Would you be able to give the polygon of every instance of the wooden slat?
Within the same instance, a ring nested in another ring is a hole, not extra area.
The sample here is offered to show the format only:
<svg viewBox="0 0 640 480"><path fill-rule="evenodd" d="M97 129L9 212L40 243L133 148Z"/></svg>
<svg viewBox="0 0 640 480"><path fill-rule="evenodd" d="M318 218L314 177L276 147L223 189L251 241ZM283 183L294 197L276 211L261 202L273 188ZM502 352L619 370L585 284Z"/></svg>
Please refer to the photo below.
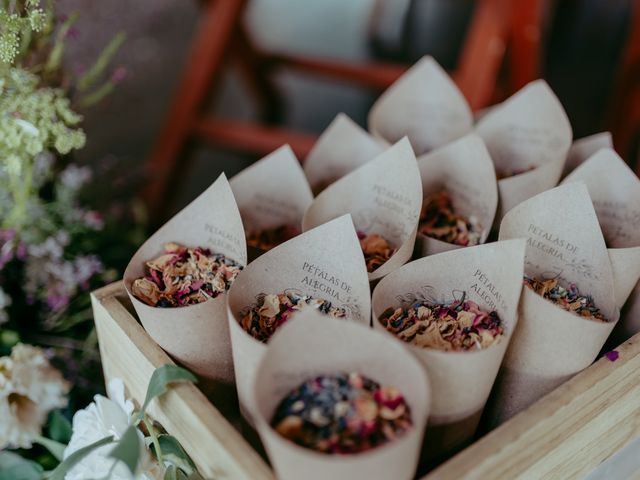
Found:
<svg viewBox="0 0 640 480"><path fill-rule="evenodd" d="M194 133L203 140L211 142L226 149L263 155L270 153L284 144L289 144L298 158L302 161L316 142L316 136L280 127L274 127L253 123L208 117L200 120L194 125Z"/></svg>
<svg viewBox="0 0 640 480"><path fill-rule="evenodd" d="M260 480L275 480L272 472L264 461L195 386L191 384L180 384L173 387L159 400L154 400L148 411L168 432L176 437L195 462L200 472L208 478ZM123 379L129 394L139 405L143 402L150 376L157 367L173 362L153 341L124 306L127 301L122 284L118 282L92 293L92 302L106 382L115 377Z"/></svg>
<svg viewBox="0 0 640 480"><path fill-rule="evenodd" d="M495 478L513 479L518 478L543 479L580 479L640 434L640 333L617 348L619 359L613 362L603 358L509 421L487 435L422 479L424 480L441 480Z"/></svg>
<svg viewBox="0 0 640 480"><path fill-rule="evenodd" d="M284 66L307 73L329 78L377 90L384 90L399 78L408 69L407 65L380 62L372 63L358 62L335 59L273 54L269 56L269 61L275 65Z"/></svg>

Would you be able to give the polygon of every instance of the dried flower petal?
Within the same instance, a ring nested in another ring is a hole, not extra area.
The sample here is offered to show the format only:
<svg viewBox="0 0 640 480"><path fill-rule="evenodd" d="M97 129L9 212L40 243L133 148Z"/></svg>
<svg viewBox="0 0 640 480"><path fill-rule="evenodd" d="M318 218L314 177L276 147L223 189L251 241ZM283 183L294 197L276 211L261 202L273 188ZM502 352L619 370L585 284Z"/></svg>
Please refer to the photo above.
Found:
<svg viewBox="0 0 640 480"><path fill-rule="evenodd" d="M482 229L477 218L474 216L467 218L455 212L448 192L441 191L424 198L419 223L419 232L427 236L450 243L463 246L471 246L478 245L481 239Z"/></svg>
<svg viewBox="0 0 640 480"><path fill-rule="evenodd" d="M298 235L300 231L298 227L290 225L283 225L278 227L259 231L251 232L247 234L247 246L258 249L263 251L267 251L285 242Z"/></svg>
<svg viewBox="0 0 640 480"><path fill-rule="evenodd" d="M256 303L243 312L240 322L241 327L257 340L266 343L279 327L289 320L296 312L306 308L315 308L320 312L329 316L341 318L346 316L346 309L332 306L331 302L305 295L293 290L289 290L279 294L260 295Z"/></svg>
<svg viewBox="0 0 640 480"><path fill-rule="evenodd" d="M362 452L377 447L395 439L410 429L412 425L410 409L400 391L392 386L381 387L378 383L357 373L338 373L338 374L318 376L303 383L284 398L275 410L271 424L281 435L301 446L329 454L346 454Z"/></svg>
<svg viewBox="0 0 640 480"><path fill-rule="evenodd" d="M384 264L396 251L385 238L377 234L372 234L368 235L364 232L358 231L357 233L365 259L367 270L370 273L376 270Z"/></svg>
<svg viewBox="0 0 640 480"><path fill-rule="evenodd" d="M613 350L605 353L605 357L612 362L615 362L619 357L619 352L615 350Z"/></svg>
<svg viewBox="0 0 640 480"><path fill-rule="evenodd" d="M524 277L524 285L531 289L540 295L556 304L561 308L586 319L608 322L608 321L596 306L591 295L584 295L580 293L576 285L572 283L566 288L559 284L558 279L551 279L547 280Z"/></svg>
<svg viewBox="0 0 640 480"><path fill-rule="evenodd" d="M238 274L242 270L242 266L220 254L211 253L210 250L201 247L189 248L170 242L165 245L164 254L146 263L146 273L145 277L137 279L132 283L132 293L140 300L149 305L157 307L177 307L196 304L215 297L229 289Z"/></svg>
<svg viewBox="0 0 640 480"><path fill-rule="evenodd" d="M417 346L447 351L478 350L487 348L501 340L504 330L501 321L496 311L485 312L474 302L469 300L465 301L464 297L449 304L433 304L425 302L417 302L408 307L390 307L381 314L380 321L385 328L402 340Z"/></svg>

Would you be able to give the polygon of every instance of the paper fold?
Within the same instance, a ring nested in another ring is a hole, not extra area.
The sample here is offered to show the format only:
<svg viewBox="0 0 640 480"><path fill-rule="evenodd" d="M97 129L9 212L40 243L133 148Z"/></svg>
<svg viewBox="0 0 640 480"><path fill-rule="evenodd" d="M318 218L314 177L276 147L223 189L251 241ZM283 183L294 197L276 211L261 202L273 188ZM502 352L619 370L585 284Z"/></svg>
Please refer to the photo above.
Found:
<svg viewBox="0 0 640 480"><path fill-rule="evenodd" d="M350 216L345 215L296 237L267 252L247 266L234 282L228 294L229 318L237 390L243 414L251 423L255 407L251 403L250 390L258 363L267 349L267 345L255 339L241 327L242 312L255 303L259 294L277 294L291 290L316 298L331 301L333 306L345 308L347 312L344 322L350 320L369 325L370 295L367 273L361 249ZM295 322L299 311L290 322Z"/></svg>
<svg viewBox="0 0 640 480"><path fill-rule="evenodd" d="M281 480L315 479L349 480L359 478L376 478L408 480L414 477L425 425L429 411L430 390L427 379L419 363L399 344L365 326L330 318L320 318L316 312L302 312L298 320L284 326L274 337L259 366L253 390L253 400L258 406L257 427L277 476ZM398 438L386 444L362 453L346 455L321 454L299 446L279 435L269 424L275 408L285 395L303 382L318 375L339 372L357 372L384 385L396 387L401 391L411 410L413 427Z"/></svg>
<svg viewBox="0 0 640 480"><path fill-rule="evenodd" d="M425 56L415 64L381 95L370 111L368 121L369 131L393 144L407 135L417 156L449 142L471 131L473 124L473 117L469 106L463 95L453 81L437 62L431 56Z"/></svg>
<svg viewBox="0 0 640 480"><path fill-rule="evenodd" d="M422 181L423 198L445 189L449 194L455 211L467 217L475 216L479 221L482 231L480 243L485 243L493 223L498 201L498 192L494 167L490 156L481 138L475 134L469 134L443 147L421 156L417 159ZM421 257L462 247L440 240L418 233L416 241L415 256Z"/></svg>
<svg viewBox="0 0 640 480"><path fill-rule="evenodd" d="M345 113L339 113L318 139L304 161L304 172L314 193L319 193L330 184L373 159L389 145L372 136L353 121Z"/></svg>
<svg viewBox="0 0 640 480"><path fill-rule="evenodd" d="M303 232L350 212L357 230L370 234L378 234L385 238L397 250L386 263L369 274L369 280L379 279L404 263L412 256L422 197L420 175L415 157L406 137L385 151L373 160L345 176L324 190L312 203L303 218Z"/></svg>
<svg viewBox="0 0 640 480"><path fill-rule="evenodd" d="M608 148L613 149L613 143L611 133L607 131L598 133L575 140L569 150L563 173L563 177L567 175L580 165L599 150L603 148Z"/></svg>
<svg viewBox="0 0 640 480"><path fill-rule="evenodd" d="M129 263L124 274L124 284L143 327L158 344L177 361L196 374L214 382L233 383L233 369L230 340L226 314L226 293L197 305L173 308L159 308L150 306L137 299L131 292L132 281L144 276L146 262L159 256L164 250L164 243L173 242L189 247L203 247L224 255L242 265L246 265L246 247L242 223L236 203L226 178L223 173L210 187L151 236L138 250Z"/></svg>
<svg viewBox="0 0 640 480"><path fill-rule="evenodd" d="M438 456L459 448L471 439L474 434L511 336L516 328L518 303L522 286L523 265L525 246L524 240L512 240L456 250L419 259L405 265L380 281L373 292L372 305L374 328L382 330L418 358L428 373L432 388L432 406L426 437L430 451L428 457ZM500 341L484 350L449 352L407 344L385 329L378 319L387 308L408 305L425 300L431 303L450 303L463 295L487 311L497 310L506 332Z"/></svg>
<svg viewBox="0 0 640 480"><path fill-rule="evenodd" d="M483 139L490 153L498 175L502 172L523 172L498 180L500 200L498 219L515 206L525 200L556 185L562 173L566 156L572 141L572 129L564 109L553 92L544 80L538 80L529 84L504 102L494 108L481 119L476 126L476 131Z"/></svg>

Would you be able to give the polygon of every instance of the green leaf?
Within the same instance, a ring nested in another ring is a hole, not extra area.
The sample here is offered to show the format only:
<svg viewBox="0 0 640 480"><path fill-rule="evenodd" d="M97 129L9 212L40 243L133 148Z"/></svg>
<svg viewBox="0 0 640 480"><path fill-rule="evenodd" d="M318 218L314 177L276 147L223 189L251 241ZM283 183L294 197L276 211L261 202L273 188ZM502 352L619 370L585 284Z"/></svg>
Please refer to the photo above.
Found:
<svg viewBox="0 0 640 480"><path fill-rule="evenodd" d="M143 418L147 407L153 399L164 394L168 389L169 384L180 381L184 381L197 382L196 377L187 370L175 365L163 365L154 371L150 379L145 399L137 418L139 421Z"/></svg>
<svg viewBox="0 0 640 480"><path fill-rule="evenodd" d="M192 478L173 465L170 465L165 471L164 475L163 480L188 480Z"/></svg>
<svg viewBox="0 0 640 480"><path fill-rule="evenodd" d="M42 480L43 476L43 468L35 462L24 459L20 455L6 451L0 451L0 480Z"/></svg>
<svg viewBox="0 0 640 480"><path fill-rule="evenodd" d="M53 47L50 51L47 61L44 68L47 73L53 72L59 69L61 64L63 55L64 53L65 39L70 29L77 20L79 16L79 12L73 12L61 26L56 36L55 42Z"/></svg>
<svg viewBox="0 0 640 480"><path fill-rule="evenodd" d="M51 439L41 436L39 436L34 439L34 442L46 448L58 461L62 461L64 456L64 452L66 445Z"/></svg>
<svg viewBox="0 0 640 480"><path fill-rule="evenodd" d="M63 443L68 444L72 434L72 427L69 421L59 410L55 410L50 415L48 425L49 437L53 440Z"/></svg>
<svg viewBox="0 0 640 480"><path fill-rule="evenodd" d="M137 468L140 457L141 445L137 430L135 426L131 425L126 430L113 450L110 452L109 457L113 458L122 462L126 465L132 474L134 474Z"/></svg>
<svg viewBox="0 0 640 480"><path fill-rule="evenodd" d="M158 441L162 454L163 460L170 463L189 475L197 471L196 466L176 438L170 435L158 435Z"/></svg>
<svg viewBox="0 0 640 480"><path fill-rule="evenodd" d="M110 444L114 441L113 436L109 436L97 441L74 452L61 462L55 470L53 470L47 480L63 480L68 472L92 452L102 446Z"/></svg>
<svg viewBox="0 0 640 480"><path fill-rule="evenodd" d="M77 84L79 91L85 91L92 87L106 69L110 62L125 40L126 36L124 32L119 32L104 49L92 67L83 75L79 79Z"/></svg>

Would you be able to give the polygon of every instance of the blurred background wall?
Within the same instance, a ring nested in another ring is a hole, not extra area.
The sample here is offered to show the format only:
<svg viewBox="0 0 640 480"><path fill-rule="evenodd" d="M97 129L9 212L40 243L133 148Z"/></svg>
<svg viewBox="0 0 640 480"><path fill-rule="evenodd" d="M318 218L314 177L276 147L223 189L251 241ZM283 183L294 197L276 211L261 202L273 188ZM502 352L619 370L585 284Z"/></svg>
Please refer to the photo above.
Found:
<svg viewBox="0 0 640 480"><path fill-rule="evenodd" d="M71 68L80 69L86 66L117 31L126 31L128 39L116 62L126 68L127 76L107 101L87 113L86 130L90 133L88 147L81 151L82 160L94 163L119 159L123 174L138 174L162 124L179 77L198 21L199 6L197 1L145 0L108 0L89 2L81 0L60 0L60 6L67 11L80 10L81 18L70 47ZM410 63L427 54L433 55L444 67L455 67L475 1L468 0L253 0L246 11L245 22L255 42L263 49L357 60L371 58ZM552 3L549 26L543 34L543 75L557 93L568 112L577 138L605 129L616 69L628 34L631 0L563 0ZM339 111L344 111L362 125L366 125L366 113L378 94L356 87L287 71L277 74L277 84L286 101L284 123L312 133L320 133ZM256 159L203 146L198 148L185 187L181 188L174 209L184 205L206 187L225 169L229 177ZM213 111L238 118L252 118L256 112L237 73L232 66L225 73L222 89L209 105Z"/></svg>

